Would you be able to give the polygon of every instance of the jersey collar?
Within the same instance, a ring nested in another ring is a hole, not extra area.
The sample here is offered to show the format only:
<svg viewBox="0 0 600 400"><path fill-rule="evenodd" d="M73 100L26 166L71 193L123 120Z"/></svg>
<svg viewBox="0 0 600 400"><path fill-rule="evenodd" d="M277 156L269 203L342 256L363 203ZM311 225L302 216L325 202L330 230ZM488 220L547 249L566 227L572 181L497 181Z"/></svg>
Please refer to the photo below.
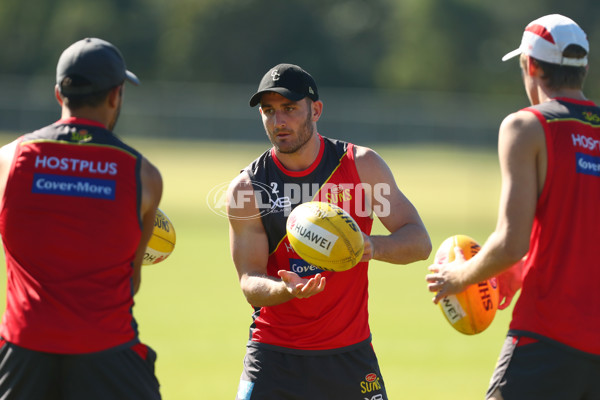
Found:
<svg viewBox="0 0 600 400"><path fill-rule="evenodd" d="M76 117L68 117L70 118L66 118L58 120L55 124L81 125L84 125L100 127L106 129L106 126L100 122L88 119Z"/></svg>
<svg viewBox="0 0 600 400"><path fill-rule="evenodd" d="M594 102L590 100L581 100L565 97L555 97L554 100L571 103L580 105L589 106L595 106Z"/></svg>
<svg viewBox="0 0 600 400"><path fill-rule="evenodd" d="M308 175L314 171L321 161L324 151L324 141L322 136L317 133L320 143L319 153L316 158L313 162L308 168L301 171L295 171L289 170L278 160L274 146L271 150L271 155L275 163L280 170L287 175L293 177L303 177Z"/></svg>

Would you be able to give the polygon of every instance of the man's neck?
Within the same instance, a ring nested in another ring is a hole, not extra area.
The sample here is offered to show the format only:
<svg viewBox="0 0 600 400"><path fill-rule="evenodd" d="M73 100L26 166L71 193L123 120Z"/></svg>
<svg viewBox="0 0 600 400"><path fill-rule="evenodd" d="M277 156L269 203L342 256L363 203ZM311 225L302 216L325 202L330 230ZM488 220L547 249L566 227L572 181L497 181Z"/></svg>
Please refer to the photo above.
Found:
<svg viewBox="0 0 600 400"><path fill-rule="evenodd" d="M108 127L110 122L110 117L106 111L102 108L97 108L85 107L79 108L75 110L71 110L63 105L61 115L61 119L76 118L80 118L95 121L100 123L103 125Z"/></svg>
<svg viewBox="0 0 600 400"><path fill-rule="evenodd" d="M293 153L282 153L276 150L275 153L280 163L287 169L291 171L301 171L305 170L311 166L317 158L320 150L321 143L320 136L315 132L309 141L299 149Z"/></svg>
<svg viewBox="0 0 600 400"><path fill-rule="evenodd" d="M566 98L583 101L587 100L581 89L575 89L564 88L556 90L550 90L540 91L540 102L544 102L549 101L556 98Z"/></svg>

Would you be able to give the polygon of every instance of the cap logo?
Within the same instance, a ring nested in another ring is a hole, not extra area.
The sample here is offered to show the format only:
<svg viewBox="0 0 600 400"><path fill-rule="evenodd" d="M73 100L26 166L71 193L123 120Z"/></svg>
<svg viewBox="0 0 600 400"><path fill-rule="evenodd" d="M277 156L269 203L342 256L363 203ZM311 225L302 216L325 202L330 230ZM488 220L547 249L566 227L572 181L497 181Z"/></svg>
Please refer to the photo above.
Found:
<svg viewBox="0 0 600 400"><path fill-rule="evenodd" d="M280 75L278 71L278 70L275 69L271 71L271 76L273 81L276 81L280 79Z"/></svg>
<svg viewBox="0 0 600 400"><path fill-rule="evenodd" d="M312 87L309 86L308 90L310 94L314 95L314 91L313 91Z"/></svg>

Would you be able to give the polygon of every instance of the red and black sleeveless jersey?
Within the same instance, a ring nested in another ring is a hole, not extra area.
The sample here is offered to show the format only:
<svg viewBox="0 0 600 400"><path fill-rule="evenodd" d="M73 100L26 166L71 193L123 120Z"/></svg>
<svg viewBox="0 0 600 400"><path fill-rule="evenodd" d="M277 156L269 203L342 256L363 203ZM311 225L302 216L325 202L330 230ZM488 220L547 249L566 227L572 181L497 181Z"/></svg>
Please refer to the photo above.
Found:
<svg viewBox="0 0 600 400"><path fill-rule="evenodd" d="M544 129L548 163L545 184L537 204L530 242L530 248L525 267L525 275L521 293L514 310L510 327L513 332L550 339L584 352L600 355L600 296L597 291L600 280L600 266L597 243L600 224L600 208L598 204L600 197L600 110L593 102L559 98L536 106L524 109L535 114Z"/></svg>
<svg viewBox="0 0 600 400"><path fill-rule="evenodd" d="M286 236L286 223L288 214L299 204L313 200L333 203L343 208L352 215L363 232L369 235L372 225L371 213L365 209L365 194L359 178L354 159L354 148L352 144L319 136L321 145L318 157L310 167L303 171L289 171L278 161L274 148L266 152L245 169L253 183L254 191L257 196L261 218L269 241L268 275L278 278L277 271L283 269L292 271L303 277L309 277L321 272L327 279L325 291L307 299L293 299L283 304L255 309L249 340L276 346L300 350L326 350L342 348L368 339L370 335L368 320L368 263L364 262L347 271L341 272L323 271L301 259L293 250Z"/></svg>
<svg viewBox="0 0 600 400"><path fill-rule="evenodd" d="M137 340L137 327L132 314L133 299L132 262L141 237L141 223L139 215L141 155L95 121L70 118L19 138L0 211L0 231L6 256L7 272L7 303L0 334L7 341L32 350L56 353L73 354L100 351Z"/></svg>

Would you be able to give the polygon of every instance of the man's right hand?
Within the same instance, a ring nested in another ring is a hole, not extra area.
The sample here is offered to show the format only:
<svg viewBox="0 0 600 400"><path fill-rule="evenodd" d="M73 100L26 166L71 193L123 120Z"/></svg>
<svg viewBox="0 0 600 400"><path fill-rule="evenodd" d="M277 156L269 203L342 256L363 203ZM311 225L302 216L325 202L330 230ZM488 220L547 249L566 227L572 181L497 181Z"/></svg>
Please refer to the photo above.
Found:
<svg viewBox="0 0 600 400"><path fill-rule="evenodd" d="M285 270L279 270L278 274L287 288L287 289L291 295L297 298L307 298L315 295L325 290L326 278L319 273L309 279L302 278L293 272Z"/></svg>

